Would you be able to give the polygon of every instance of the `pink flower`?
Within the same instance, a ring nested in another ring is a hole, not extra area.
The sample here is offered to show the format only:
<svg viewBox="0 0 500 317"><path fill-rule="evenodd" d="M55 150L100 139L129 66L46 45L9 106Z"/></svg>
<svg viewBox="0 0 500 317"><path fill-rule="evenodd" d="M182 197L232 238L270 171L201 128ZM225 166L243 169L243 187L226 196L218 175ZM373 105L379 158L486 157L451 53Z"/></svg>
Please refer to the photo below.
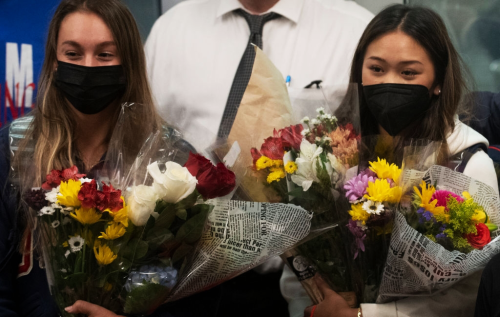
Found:
<svg viewBox="0 0 500 317"><path fill-rule="evenodd" d="M355 177L350 180L343 186L346 191L346 196L349 200L351 202L358 200L364 196L367 192L368 182L375 182L375 177L374 173L370 170L359 173L356 177Z"/></svg>
<svg viewBox="0 0 500 317"><path fill-rule="evenodd" d="M432 196L431 201L436 200L437 200L436 208L437 207L445 207L446 211L448 211L447 204L447 202L450 196L455 198L458 202L463 202L464 200L463 198L456 194L452 192L445 190L436 190Z"/></svg>

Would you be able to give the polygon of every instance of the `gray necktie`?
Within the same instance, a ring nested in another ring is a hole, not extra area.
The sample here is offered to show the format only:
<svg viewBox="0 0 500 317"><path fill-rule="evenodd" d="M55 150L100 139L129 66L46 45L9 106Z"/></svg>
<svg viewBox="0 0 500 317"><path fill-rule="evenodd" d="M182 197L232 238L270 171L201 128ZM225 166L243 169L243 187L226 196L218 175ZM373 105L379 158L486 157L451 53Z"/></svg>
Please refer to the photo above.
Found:
<svg viewBox="0 0 500 317"><path fill-rule="evenodd" d="M218 137L226 139L230 132L243 96L251 76L252 71L255 58L255 50L251 44L253 43L262 49L262 31L265 23L281 16L275 13L270 13L260 16L252 15L241 9L234 11L245 18L249 26L251 32L246 49L240 61L227 101L218 133Z"/></svg>

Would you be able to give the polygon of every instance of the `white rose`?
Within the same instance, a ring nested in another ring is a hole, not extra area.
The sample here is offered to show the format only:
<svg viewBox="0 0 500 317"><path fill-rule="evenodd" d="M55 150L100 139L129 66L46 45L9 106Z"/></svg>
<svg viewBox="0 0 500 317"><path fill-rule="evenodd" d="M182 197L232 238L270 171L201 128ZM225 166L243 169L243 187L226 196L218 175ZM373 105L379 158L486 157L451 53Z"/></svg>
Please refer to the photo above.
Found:
<svg viewBox="0 0 500 317"><path fill-rule="evenodd" d="M132 192L127 201L128 209L128 217L132 222L136 226L143 226L148 222L149 216L153 213L156 203L159 198L157 193L155 189L151 186L139 185L132 188Z"/></svg>
<svg viewBox="0 0 500 317"><path fill-rule="evenodd" d="M191 175L188 169L174 162L167 162L165 165L166 169L165 173L161 173L157 161L148 166L148 172L153 177L155 184L154 186L158 192L164 194L159 197L165 201L171 203L177 203L191 194L195 190L197 183L197 179Z"/></svg>

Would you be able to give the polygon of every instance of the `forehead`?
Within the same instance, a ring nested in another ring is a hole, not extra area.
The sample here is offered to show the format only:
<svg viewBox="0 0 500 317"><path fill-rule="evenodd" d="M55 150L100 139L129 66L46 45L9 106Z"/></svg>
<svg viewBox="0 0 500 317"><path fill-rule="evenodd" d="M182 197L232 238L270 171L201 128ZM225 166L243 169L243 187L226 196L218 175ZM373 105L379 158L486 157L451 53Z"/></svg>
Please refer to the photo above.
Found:
<svg viewBox="0 0 500 317"><path fill-rule="evenodd" d="M414 39L412 37L401 31L396 31L381 36L377 38L369 44L365 56L367 58L374 56L380 57L389 62L397 62L405 60L417 60L423 63L431 63L430 57L426 50Z"/></svg>
<svg viewBox="0 0 500 317"><path fill-rule="evenodd" d="M108 41L113 41L113 36L110 30L104 21L97 15L91 12L81 11L68 14L61 23L58 35L58 45L66 41L74 41L83 44L96 44Z"/></svg>

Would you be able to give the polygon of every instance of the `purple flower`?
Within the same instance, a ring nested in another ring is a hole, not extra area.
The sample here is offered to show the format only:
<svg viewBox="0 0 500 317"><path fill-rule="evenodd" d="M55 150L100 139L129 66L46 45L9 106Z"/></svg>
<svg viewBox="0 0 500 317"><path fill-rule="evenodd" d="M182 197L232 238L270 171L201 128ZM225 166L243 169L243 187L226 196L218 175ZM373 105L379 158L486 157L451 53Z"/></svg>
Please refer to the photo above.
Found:
<svg viewBox="0 0 500 317"><path fill-rule="evenodd" d="M351 233L354 237L355 239L353 245L353 246L355 250L354 259L358 256L358 254L359 250L365 251L365 248L363 240L366 238L366 234L364 232L362 228L358 227L357 222L352 220L349 220L349 224L347 226Z"/></svg>
<svg viewBox="0 0 500 317"><path fill-rule="evenodd" d="M419 215L419 223L423 224L425 222L434 221L435 223L435 219L432 213L428 211L427 211L423 208L421 208L417 210L417 212Z"/></svg>
<svg viewBox="0 0 500 317"><path fill-rule="evenodd" d="M444 223L439 229L440 233L435 236L437 240L438 239L443 239L447 238L447 236L444 232L445 228L446 230L446 226Z"/></svg>
<svg viewBox="0 0 500 317"><path fill-rule="evenodd" d="M363 197L367 192L368 182L375 182L375 177L374 173L370 170L367 171L363 171L355 177L351 179L343 186L346 191L346 196L350 202L356 201Z"/></svg>

